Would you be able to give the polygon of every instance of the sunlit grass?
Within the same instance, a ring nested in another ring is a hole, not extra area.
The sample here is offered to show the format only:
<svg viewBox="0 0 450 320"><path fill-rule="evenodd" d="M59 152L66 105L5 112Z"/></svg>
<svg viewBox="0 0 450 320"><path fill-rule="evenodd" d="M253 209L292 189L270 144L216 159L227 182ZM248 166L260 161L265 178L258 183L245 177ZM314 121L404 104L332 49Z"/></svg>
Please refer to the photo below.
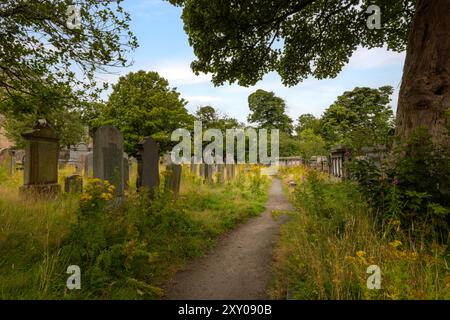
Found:
<svg viewBox="0 0 450 320"><path fill-rule="evenodd" d="M300 167L283 172L284 181L297 180L297 188L289 188L289 194L297 209L289 223L282 227L281 237L276 250L275 276L270 293L274 298L284 298L288 295L295 299L450 299L449 256L445 246L434 243L414 243L405 231L399 230L397 221L391 221L389 225L382 229L374 224L370 209L353 184L344 182L330 182L326 176L318 174L308 174L308 170ZM367 269L371 264L381 267L382 277L382 290L369 290L367 286Z"/></svg>
<svg viewBox="0 0 450 320"><path fill-rule="evenodd" d="M268 189L268 179L252 174L242 175L233 181L212 186L201 179L192 175L184 167L180 196L176 202L164 196L154 202L149 216L149 206L135 190L136 165L130 175L130 189L124 206L104 214L112 217L105 220L106 225L97 227L107 228L112 231L105 250L115 252L115 247L120 246L127 250L123 254L130 255L129 259L135 259L133 251L127 252L129 246L137 246L148 253L151 258L134 266L132 278L125 270L121 275L111 275L111 282L102 283L90 288L85 279L85 287L79 292L67 292L64 288L68 276L65 272L68 265L73 264L74 259L68 246L73 245L76 251L79 243L70 243L80 210L80 195L63 193L54 200L21 199L18 188L22 185L22 171L9 176L0 171L0 203L0 299L117 299L156 298L164 294L159 287L189 260L202 254L213 245L217 236L263 211ZM59 171L59 182L63 184L64 178L75 173L75 167L66 167ZM87 262L83 262L83 274L85 278L95 270L96 266ZM94 239L97 225L92 228ZM129 234L123 239L122 233ZM140 229L135 235L134 229Z"/></svg>

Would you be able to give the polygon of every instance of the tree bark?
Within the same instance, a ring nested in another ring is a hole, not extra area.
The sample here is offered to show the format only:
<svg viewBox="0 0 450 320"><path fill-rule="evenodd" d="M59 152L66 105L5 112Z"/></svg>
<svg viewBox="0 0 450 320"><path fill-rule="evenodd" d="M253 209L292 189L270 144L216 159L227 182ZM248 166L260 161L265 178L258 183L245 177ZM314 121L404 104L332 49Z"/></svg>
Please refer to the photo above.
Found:
<svg viewBox="0 0 450 320"><path fill-rule="evenodd" d="M447 127L450 123L448 112L450 105L450 0L417 0L415 16L412 22L402 80L398 103L396 135L403 141L407 138L413 129L421 126L427 128L432 136L433 142L438 143L450 148L450 141Z"/></svg>

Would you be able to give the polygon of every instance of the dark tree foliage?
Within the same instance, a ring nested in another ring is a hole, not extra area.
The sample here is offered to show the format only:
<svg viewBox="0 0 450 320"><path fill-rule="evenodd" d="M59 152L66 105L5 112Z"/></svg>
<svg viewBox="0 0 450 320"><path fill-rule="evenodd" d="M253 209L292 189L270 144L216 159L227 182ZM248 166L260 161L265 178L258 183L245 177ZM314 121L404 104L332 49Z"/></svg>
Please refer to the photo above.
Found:
<svg viewBox="0 0 450 320"><path fill-rule="evenodd" d="M220 85L227 81L236 82L244 86L253 85L269 72L274 71L280 75L285 85L294 85L311 75L319 79L336 76L347 62L358 46L372 48L387 45L389 49L399 52L405 50L408 37L409 26L414 12L414 0L288 0L243 0L233 1L211 0L169 0L172 4L184 7L182 18L191 44L197 57L192 66L195 72L213 73L213 83ZM369 30L366 25L368 16L366 10L371 3L381 8L383 29L378 30Z"/></svg>
<svg viewBox="0 0 450 320"><path fill-rule="evenodd" d="M63 84L79 89L78 96L96 92L97 85L94 76L96 72L108 71L110 67L126 66L126 52L137 47L137 40L129 29L130 16L121 7L121 0L82 0L78 1L66 0L51 1L33 0L7 0L0 3L0 90L4 99L8 99L17 95L38 95L42 87L50 87ZM74 10L70 11L72 5L76 5L79 10L79 18L74 21ZM78 21L80 27L73 27Z"/></svg>

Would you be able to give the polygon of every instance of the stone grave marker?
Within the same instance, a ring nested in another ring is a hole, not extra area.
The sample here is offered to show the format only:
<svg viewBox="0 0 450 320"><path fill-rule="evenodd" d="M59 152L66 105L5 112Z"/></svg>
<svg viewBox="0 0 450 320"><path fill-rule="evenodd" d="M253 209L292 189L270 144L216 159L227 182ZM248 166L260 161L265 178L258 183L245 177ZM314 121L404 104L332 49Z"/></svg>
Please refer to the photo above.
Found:
<svg viewBox="0 0 450 320"><path fill-rule="evenodd" d="M83 189L83 180L81 176L79 175L72 175L65 178L65 180L64 189L66 193L81 193Z"/></svg>
<svg viewBox="0 0 450 320"><path fill-rule="evenodd" d="M191 159L190 170L193 175L197 175L198 166L197 165L195 162L195 157L192 157Z"/></svg>
<svg viewBox="0 0 450 320"><path fill-rule="evenodd" d="M165 187L173 193L175 199L177 199L179 195L181 182L182 165L172 163L172 162L169 156L167 159L166 166L166 174Z"/></svg>
<svg viewBox="0 0 450 320"><path fill-rule="evenodd" d="M200 170L199 168L199 173L200 177L202 177L203 178L205 174L205 166L207 166L203 163L202 162L199 166Z"/></svg>
<svg viewBox="0 0 450 320"><path fill-rule="evenodd" d="M24 132L22 135L26 142L24 172L24 184L20 189L21 194L28 196L38 196L53 197L57 195L61 192L61 187L58 183L58 169L59 147L59 140L54 130L48 124L45 120L39 120L34 129Z"/></svg>
<svg viewBox="0 0 450 320"><path fill-rule="evenodd" d="M138 152L136 157L138 164L138 169L137 188L138 190L145 186L149 191L149 196L153 198L155 191L160 185L159 168L159 146L151 137L147 137L139 144L138 148Z"/></svg>
<svg viewBox="0 0 450 320"><path fill-rule="evenodd" d="M233 180L235 176L235 164L226 164L226 172L227 180Z"/></svg>
<svg viewBox="0 0 450 320"><path fill-rule="evenodd" d="M94 177L110 182L115 188L116 196L121 197L124 192L124 179L123 142L123 136L117 128L113 126L104 126L97 129L94 134L93 165L93 173Z"/></svg>
<svg viewBox="0 0 450 320"><path fill-rule="evenodd" d="M222 184L224 181L225 169L225 165L223 164L218 164L217 167L217 180L219 184Z"/></svg>
<svg viewBox="0 0 450 320"><path fill-rule="evenodd" d="M93 176L93 152L90 152L85 155L84 164L84 176L87 178Z"/></svg>
<svg viewBox="0 0 450 320"><path fill-rule="evenodd" d="M214 165L211 164L211 165L206 164L205 167L205 173L204 178L205 176L205 182L207 182L212 185L214 184Z"/></svg>

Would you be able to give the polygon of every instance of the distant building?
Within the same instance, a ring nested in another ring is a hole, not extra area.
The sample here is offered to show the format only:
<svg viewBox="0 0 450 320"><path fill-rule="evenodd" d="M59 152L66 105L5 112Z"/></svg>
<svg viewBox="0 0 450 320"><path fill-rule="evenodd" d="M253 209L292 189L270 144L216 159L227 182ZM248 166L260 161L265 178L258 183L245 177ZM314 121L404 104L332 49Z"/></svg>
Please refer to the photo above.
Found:
<svg viewBox="0 0 450 320"><path fill-rule="evenodd" d="M3 124L5 120L4 116L2 115L0 115L0 150L2 149L9 148L15 145L14 144L14 143L8 139L7 138L5 134L5 129L3 128Z"/></svg>

